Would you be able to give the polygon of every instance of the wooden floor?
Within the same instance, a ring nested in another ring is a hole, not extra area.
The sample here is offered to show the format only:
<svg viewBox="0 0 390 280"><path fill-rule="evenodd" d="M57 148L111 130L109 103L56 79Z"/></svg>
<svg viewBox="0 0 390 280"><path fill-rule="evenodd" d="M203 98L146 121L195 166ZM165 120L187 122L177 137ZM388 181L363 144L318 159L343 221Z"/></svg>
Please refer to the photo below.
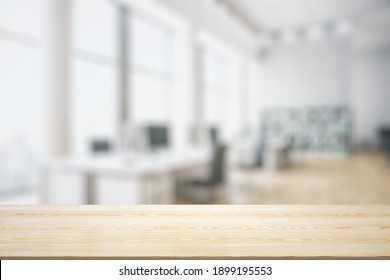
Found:
<svg viewBox="0 0 390 280"><path fill-rule="evenodd" d="M235 170L229 173L228 196L218 202L225 203L252 204L390 204L390 162L380 153L360 153L346 158L315 158L302 160L295 162L287 169L275 172L258 169L248 170Z"/></svg>
<svg viewBox="0 0 390 280"><path fill-rule="evenodd" d="M252 258L256 259L273 258L325 258L390 258L390 205L384 205L282 205L277 206L265 205L166 205L112 206L94 205L72 206L0 206L0 259L18 259L39 258L60 259L64 258L77 259L85 259L101 258L106 259L159 258L193 258L198 259L219 258Z"/></svg>

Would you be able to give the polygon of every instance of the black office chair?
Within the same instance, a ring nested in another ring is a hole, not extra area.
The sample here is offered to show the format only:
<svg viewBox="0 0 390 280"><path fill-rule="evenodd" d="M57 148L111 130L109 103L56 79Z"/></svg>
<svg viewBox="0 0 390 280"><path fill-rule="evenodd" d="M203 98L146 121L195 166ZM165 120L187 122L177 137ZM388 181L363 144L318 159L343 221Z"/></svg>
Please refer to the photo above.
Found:
<svg viewBox="0 0 390 280"><path fill-rule="evenodd" d="M186 199L200 203L210 203L214 201L216 197L218 189L222 186L225 181L225 162L226 146L222 145L217 145L213 151L213 157L209 167L208 174L203 178L197 178L193 180L185 182L179 186L180 190L178 192L179 196Z"/></svg>
<svg viewBox="0 0 390 280"><path fill-rule="evenodd" d="M383 150L387 155L389 158L390 160L390 128L381 128L379 134L380 134L380 138L381 146Z"/></svg>

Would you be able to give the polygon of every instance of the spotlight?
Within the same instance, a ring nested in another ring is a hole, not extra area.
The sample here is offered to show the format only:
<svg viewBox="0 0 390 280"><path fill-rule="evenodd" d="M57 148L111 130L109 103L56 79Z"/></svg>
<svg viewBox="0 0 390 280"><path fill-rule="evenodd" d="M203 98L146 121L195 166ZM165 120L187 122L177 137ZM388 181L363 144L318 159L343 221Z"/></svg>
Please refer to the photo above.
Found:
<svg viewBox="0 0 390 280"><path fill-rule="evenodd" d="M313 24L307 28L306 33L307 38L311 39L312 40L318 40L322 39L325 35L325 29L322 25L318 24Z"/></svg>
<svg viewBox="0 0 390 280"><path fill-rule="evenodd" d="M338 21L337 21L334 28L335 28L335 30L336 34L341 35L346 35L352 32L354 28L354 26L351 20L346 19L342 19Z"/></svg>
<svg viewBox="0 0 390 280"><path fill-rule="evenodd" d="M289 44L296 42L298 38L297 35L297 34L294 30L289 29L282 31L280 34L280 38L281 42Z"/></svg>

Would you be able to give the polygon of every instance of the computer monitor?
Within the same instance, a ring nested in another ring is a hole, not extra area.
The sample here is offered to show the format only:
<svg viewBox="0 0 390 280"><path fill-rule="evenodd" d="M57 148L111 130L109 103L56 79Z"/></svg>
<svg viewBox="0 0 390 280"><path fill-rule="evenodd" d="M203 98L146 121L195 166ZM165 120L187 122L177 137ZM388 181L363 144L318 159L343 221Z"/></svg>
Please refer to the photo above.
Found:
<svg viewBox="0 0 390 280"><path fill-rule="evenodd" d="M152 150L160 149L164 149L168 148L169 144L169 140L168 129L166 126L149 126L147 129L147 136L149 147Z"/></svg>
<svg viewBox="0 0 390 280"><path fill-rule="evenodd" d="M216 127L210 127L209 132L210 141L212 146L214 147L219 143L219 139L218 130Z"/></svg>
<svg viewBox="0 0 390 280"><path fill-rule="evenodd" d="M107 139L92 139L92 140L90 144L90 149L93 154L106 153L110 152L112 150L112 146L110 141Z"/></svg>

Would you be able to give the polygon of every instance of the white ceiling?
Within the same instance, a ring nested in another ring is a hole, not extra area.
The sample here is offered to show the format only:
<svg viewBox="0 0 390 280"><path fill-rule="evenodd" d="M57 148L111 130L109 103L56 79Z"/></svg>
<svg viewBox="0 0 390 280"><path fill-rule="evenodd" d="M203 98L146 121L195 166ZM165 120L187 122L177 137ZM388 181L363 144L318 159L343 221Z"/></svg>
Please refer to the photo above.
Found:
<svg viewBox="0 0 390 280"><path fill-rule="evenodd" d="M390 5L390 0L219 0L222 2L227 2L243 16L260 30L272 30L305 25L310 23L334 20L347 17L353 17L363 15L371 11L379 10Z"/></svg>

